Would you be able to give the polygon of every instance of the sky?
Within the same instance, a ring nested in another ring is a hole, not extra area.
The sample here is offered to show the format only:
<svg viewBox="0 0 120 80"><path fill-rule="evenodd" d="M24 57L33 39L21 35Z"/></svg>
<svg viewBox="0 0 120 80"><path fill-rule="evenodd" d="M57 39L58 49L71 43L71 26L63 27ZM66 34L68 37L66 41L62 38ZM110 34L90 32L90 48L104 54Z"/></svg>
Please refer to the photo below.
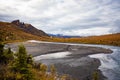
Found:
<svg viewBox="0 0 120 80"><path fill-rule="evenodd" d="M107 34L116 33L120 32L120 0L0 0L0 21L6 21L10 22L14 20L18 19L23 22L32 24L33 26L46 32L46 33L57 34L71 35L82 36L101 35Z"/></svg>

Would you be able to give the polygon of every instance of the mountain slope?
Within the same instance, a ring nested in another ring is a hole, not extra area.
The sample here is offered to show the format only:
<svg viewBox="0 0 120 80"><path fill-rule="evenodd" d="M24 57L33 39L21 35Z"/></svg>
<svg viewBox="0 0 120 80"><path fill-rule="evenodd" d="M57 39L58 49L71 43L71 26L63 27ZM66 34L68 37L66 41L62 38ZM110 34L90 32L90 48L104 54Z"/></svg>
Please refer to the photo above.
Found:
<svg viewBox="0 0 120 80"><path fill-rule="evenodd" d="M78 43L82 43L91 44L102 44L109 45L120 46L120 33L118 33L114 34L105 35L97 36L92 36L88 37L74 38L65 38L67 39L61 38L51 38L51 40L50 41L63 42Z"/></svg>
<svg viewBox="0 0 120 80"><path fill-rule="evenodd" d="M79 42L87 43L98 44L102 44L111 45L120 46L120 33L115 33L117 34L112 34L99 36L94 36L83 38L77 39L81 41Z"/></svg>
<svg viewBox="0 0 120 80"><path fill-rule="evenodd" d="M36 36L23 31L22 29L18 28L19 27L11 23L5 22L0 22L0 40L5 41L9 41L20 40L18 41L23 40L27 40L34 39L38 40L42 39L42 37Z"/></svg>
<svg viewBox="0 0 120 80"><path fill-rule="evenodd" d="M15 21L10 22L15 25L19 28L23 30L28 33L33 34L31 35L36 35L41 37L42 36L48 36L46 33L41 30L39 30L30 24L25 23L21 22L18 20L13 20Z"/></svg>

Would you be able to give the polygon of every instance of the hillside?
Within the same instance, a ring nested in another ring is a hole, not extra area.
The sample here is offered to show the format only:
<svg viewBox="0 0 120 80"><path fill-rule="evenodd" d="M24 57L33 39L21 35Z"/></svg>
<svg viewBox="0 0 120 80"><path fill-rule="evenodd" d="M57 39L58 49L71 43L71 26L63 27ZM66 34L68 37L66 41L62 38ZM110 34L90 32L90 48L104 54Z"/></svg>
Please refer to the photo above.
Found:
<svg viewBox="0 0 120 80"><path fill-rule="evenodd" d="M92 36L88 37L76 38L65 38L67 39L63 38L52 38L48 41L64 42L76 43L80 43L93 44L100 44L109 45L120 46L120 33L117 33L115 34L104 35L98 36Z"/></svg>
<svg viewBox="0 0 120 80"><path fill-rule="evenodd" d="M19 28L17 28L19 27L11 23L5 22L0 22L0 39L3 41L16 41L14 40L18 41L16 40L20 41L33 39L37 40L41 40L43 38L35 35L33 35L28 33ZM43 36L44 36L44 35L43 34Z"/></svg>
<svg viewBox="0 0 120 80"><path fill-rule="evenodd" d="M62 38L52 37L50 38L46 33L41 30L39 30L34 27L30 24L23 23L18 20L14 20L16 21L12 21L11 23L5 22L0 22L0 40L5 41L13 41L11 42L16 41L31 40L42 40L46 41L59 42L75 43L79 43L94 44L102 44L109 45L120 46L120 33L106 35L96 36L85 37L77 38L73 37L75 38Z"/></svg>
<svg viewBox="0 0 120 80"><path fill-rule="evenodd" d="M30 24L29 24L22 22L18 21L20 20L15 20L11 22L12 24L16 25L16 26L24 31L33 35L36 35L41 37L44 36L48 36L46 33L41 30L39 30Z"/></svg>

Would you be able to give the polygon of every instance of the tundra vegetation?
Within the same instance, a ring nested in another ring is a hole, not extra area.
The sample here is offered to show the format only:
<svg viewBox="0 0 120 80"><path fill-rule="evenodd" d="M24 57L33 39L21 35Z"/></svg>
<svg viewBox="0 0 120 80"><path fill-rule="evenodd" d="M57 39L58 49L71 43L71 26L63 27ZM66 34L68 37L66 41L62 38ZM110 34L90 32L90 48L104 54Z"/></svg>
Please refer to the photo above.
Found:
<svg viewBox="0 0 120 80"><path fill-rule="evenodd" d="M73 79L69 76L65 74L61 75L58 74L55 67L53 66L55 65L51 65L49 72L48 69L47 65L46 65L42 63L35 63L31 55L28 55L24 46L22 45L20 45L18 51L14 53L12 52L10 48L6 49L4 49L4 44L2 43L0 43L0 80L75 80ZM99 74L95 73L93 75L93 80L98 80L98 75Z"/></svg>
<svg viewBox="0 0 120 80"><path fill-rule="evenodd" d="M87 37L73 38L58 38L54 37L50 39L46 39L46 41L59 42L72 43L79 43L84 44L82 43L87 44L100 44L107 45L120 46L120 33L117 33L115 34L104 35L98 36L91 36Z"/></svg>
<svg viewBox="0 0 120 80"><path fill-rule="evenodd" d="M38 64L34 62L34 61L31 55L28 55L24 46L22 45L19 46L19 50L15 53L12 52L10 48L6 49L4 49L4 45L2 44L0 44L0 80L72 80L70 79L65 75L58 75L54 66L55 65L51 65L50 72L47 71L48 68L47 67L45 64L39 63Z"/></svg>
<svg viewBox="0 0 120 80"><path fill-rule="evenodd" d="M60 38L56 37L42 36L33 35L31 32L31 34L26 32L23 30L19 28L17 28L19 27L11 23L5 22L0 22L0 41L4 41L6 43L17 42L31 40L38 40L43 41L58 42L73 43L78 43L93 44L100 44L109 45L120 46L120 33L112 34L97 36L82 37L74 38Z"/></svg>

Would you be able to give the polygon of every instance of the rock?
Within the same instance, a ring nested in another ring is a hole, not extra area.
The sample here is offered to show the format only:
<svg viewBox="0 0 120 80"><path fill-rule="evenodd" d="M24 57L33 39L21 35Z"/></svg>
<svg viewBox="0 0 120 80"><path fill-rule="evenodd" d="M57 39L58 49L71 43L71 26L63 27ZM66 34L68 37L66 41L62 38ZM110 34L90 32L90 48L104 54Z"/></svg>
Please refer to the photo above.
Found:
<svg viewBox="0 0 120 80"><path fill-rule="evenodd" d="M15 20L11 22L12 24L16 25L16 26L24 31L33 35L36 35L41 37L42 36L47 36L48 38L48 34L47 34L43 31L36 28L30 24L24 23L25 22L20 22L20 20Z"/></svg>

